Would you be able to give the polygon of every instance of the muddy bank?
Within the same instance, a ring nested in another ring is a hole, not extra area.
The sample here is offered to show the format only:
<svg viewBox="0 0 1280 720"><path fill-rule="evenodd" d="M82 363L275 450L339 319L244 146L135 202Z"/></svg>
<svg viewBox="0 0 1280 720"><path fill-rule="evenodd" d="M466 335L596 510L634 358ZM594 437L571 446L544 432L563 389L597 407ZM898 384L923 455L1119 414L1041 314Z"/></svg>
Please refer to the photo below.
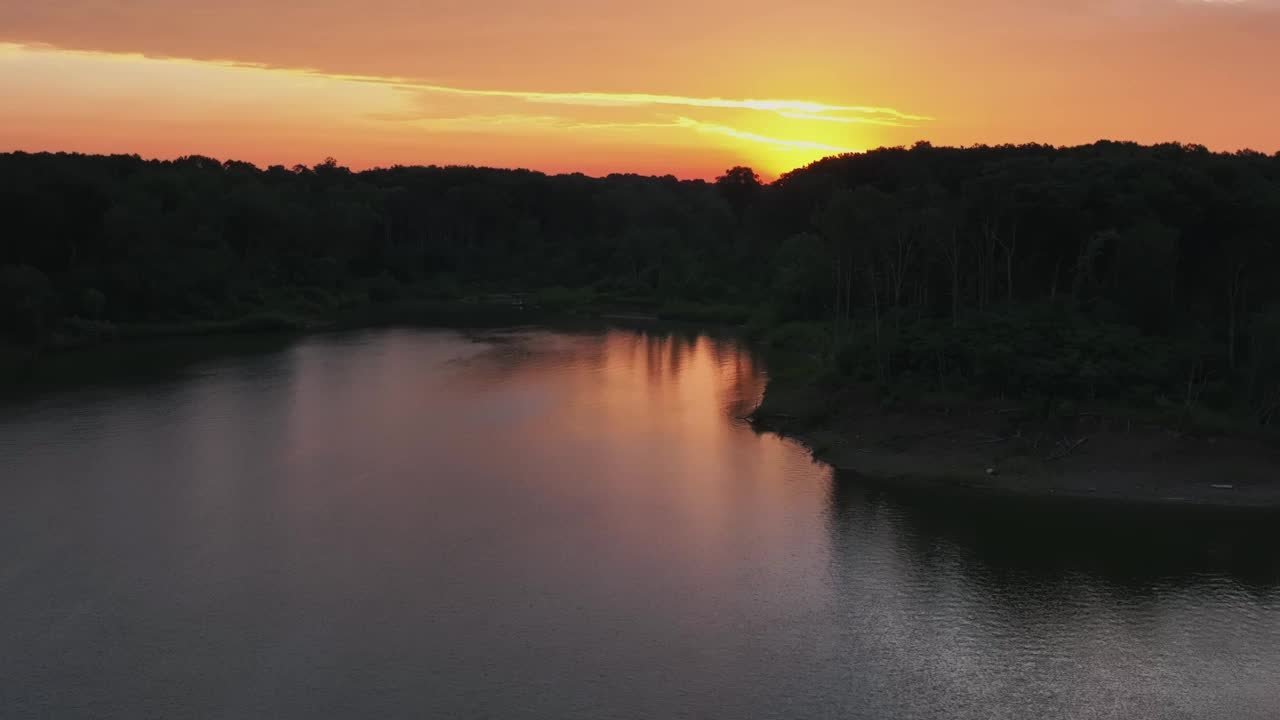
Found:
<svg viewBox="0 0 1280 720"><path fill-rule="evenodd" d="M1048 420L1017 404L994 402L952 402L883 408L871 392L847 391L837 398L807 385L771 382L761 405L750 418L755 427L795 438L810 448L815 457L842 471L897 487L934 492L1176 505L1280 508L1280 443L1268 436L1189 433L1120 416L1090 413Z"/></svg>

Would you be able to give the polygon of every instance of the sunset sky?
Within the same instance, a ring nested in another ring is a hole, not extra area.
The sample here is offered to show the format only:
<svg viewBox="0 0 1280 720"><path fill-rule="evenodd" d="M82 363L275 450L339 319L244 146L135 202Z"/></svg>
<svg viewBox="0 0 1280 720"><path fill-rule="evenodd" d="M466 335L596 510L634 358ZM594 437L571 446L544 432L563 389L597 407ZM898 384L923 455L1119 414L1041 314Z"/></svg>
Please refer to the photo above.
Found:
<svg viewBox="0 0 1280 720"><path fill-rule="evenodd" d="M653 0L629 3L592 0L0 0L0 149L136 153L153 158L201 154L268 164L314 163L329 155L354 168L398 164L474 164L590 173L639 172L710 178L732 164L750 164L768 178L828 154L929 140L937 144L1024 142L1075 144L1105 138L1151 142L1179 140L1221 149L1280 150L1280 0Z"/></svg>

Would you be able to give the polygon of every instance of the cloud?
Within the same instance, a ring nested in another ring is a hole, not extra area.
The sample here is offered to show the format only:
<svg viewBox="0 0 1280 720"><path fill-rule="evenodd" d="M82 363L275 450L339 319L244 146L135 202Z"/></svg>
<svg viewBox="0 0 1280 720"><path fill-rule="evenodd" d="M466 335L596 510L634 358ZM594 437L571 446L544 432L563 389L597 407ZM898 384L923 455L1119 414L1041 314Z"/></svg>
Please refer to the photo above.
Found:
<svg viewBox="0 0 1280 720"><path fill-rule="evenodd" d="M525 100L529 102L605 107L681 106L686 107L766 111L778 113L793 112L814 114L825 113L851 113L886 116L907 120L925 121L933 119L926 116L909 114L887 107L830 105L809 101L785 99L730 99L715 97L695 97L642 93L560 92L506 90L470 89L438 85L412 84L397 80L396 85L425 92L484 97L499 97Z"/></svg>
<svg viewBox="0 0 1280 720"><path fill-rule="evenodd" d="M779 138L739 129L724 124L704 121L682 116L664 120L646 121L595 122L554 115L527 115L515 113L461 115L438 117L408 113L370 114L370 119L404 123L412 127L433 132L485 133L504 130L545 131L601 130L614 131L632 131L662 129L712 134L786 150L829 153L859 152L859 149L805 140Z"/></svg>
<svg viewBox="0 0 1280 720"><path fill-rule="evenodd" d="M559 115L539 115L515 113L480 114L468 114L441 116L429 116L419 112L403 111L392 113L369 113L365 116L371 120L406 124L418 128L434 131L480 133L513 129L542 130L636 130L660 128L678 128L683 126L673 121L633 122L592 122Z"/></svg>
<svg viewBox="0 0 1280 720"><path fill-rule="evenodd" d="M811 113L805 113L786 111L781 111L777 113L783 117L790 119L807 120L846 124L861 124L903 128L916 127L909 122L901 122L894 120L871 117L846 117L835 115L827 115Z"/></svg>
<svg viewBox="0 0 1280 720"><path fill-rule="evenodd" d="M532 131L613 130L620 131L658 129L682 130L723 136L769 146L776 149L814 151L833 153L859 152L857 149L810 141L778 138L738 129L727 125L702 121L687 117L676 117L670 120L625 122L591 122L558 115L484 114L431 117L403 113L369 114L370 119L403 123L428 131L478 133L517 129Z"/></svg>
<svg viewBox="0 0 1280 720"><path fill-rule="evenodd" d="M391 85L398 89L423 93L480 98L515 99L531 103L606 108L673 107L759 111L775 113L783 117L834 122L875 124L898 127L909 126L897 121L914 122L931 122L933 117L905 112L889 107L826 104L812 101L793 99L739 99L716 97L699 97L646 93L615 93L586 91L556 92L524 90L467 88L426 83L407 78L326 73L308 69L301 72L330 79Z"/></svg>
<svg viewBox="0 0 1280 720"><path fill-rule="evenodd" d="M692 129L704 133L716 134L747 141L768 145L778 149L793 150L815 151L838 154L859 152L863 150L803 140L790 140L771 137L751 132L743 131L724 125L702 122L690 118L682 117L677 119L676 126Z"/></svg>
<svg viewBox="0 0 1280 720"><path fill-rule="evenodd" d="M307 70L308 74L347 81L390 85L401 91L417 93L421 101L430 104L432 98L441 96L482 100L509 100L538 105L555 105L613 111L651 111L649 116L598 122L555 115L510 113L462 115L450 117L432 117L425 112L403 118L424 129L480 132L501 127L564 130L609 130L672 129L718 135L783 150L828 153L859 152L863 149L810 140L781 138L741 129L722 123L664 114L665 109L703 110L766 113L791 120L903 128L910 128L933 121L933 117L883 106L830 104L806 100L705 97L648 93L613 93L586 91L554 92L548 91L468 88L419 82L408 78L333 74Z"/></svg>
<svg viewBox="0 0 1280 720"><path fill-rule="evenodd" d="M717 153L769 166L769 171L782 171L827 154L858 152L877 135L860 127L912 128L929 121L928 116L890 107L829 103L793 98L742 98L655 93L493 89L429 83L414 78L327 72L306 68L285 68L241 62L149 57L143 54L64 50L52 47L0 43L0 80L6 74L14 81L13 94L40 92L50 97L33 106L61 121L92 122L96 107L104 105L132 110L116 120L116 126L198 126L214 117L223 125L235 124L238 133L293 132L304 125L327 137L340 132L358 132L360 138L392 148L431 148L437 156L466 158L477 149L533 157L561 142L567 147L644 148L682 158ZM113 83L97 83L100 77L113 77Z"/></svg>
<svg viewBox="0 0 1280 720"><path fill-rule="evenodd" d="M234 60L195 60L181 57L153 56L136 53L110 53L88 50L70 50L39 43L0 43L0 49L52 52L85 57L105 57L187 63L288 73L326 80L388 86L403 91L430 95L517 100L530 103L602 108L694 108L724 110L740 110L772 113L785 118L851 124L864 124L891 127L912 127L917 123L934 121L933 117L881 106L829 104L801 99L770 99L703 97L654 93L577 91L559 92L531 90L472 88L430 83L411 77L337 73L310 68L281 67L267 64Z"/></svg>

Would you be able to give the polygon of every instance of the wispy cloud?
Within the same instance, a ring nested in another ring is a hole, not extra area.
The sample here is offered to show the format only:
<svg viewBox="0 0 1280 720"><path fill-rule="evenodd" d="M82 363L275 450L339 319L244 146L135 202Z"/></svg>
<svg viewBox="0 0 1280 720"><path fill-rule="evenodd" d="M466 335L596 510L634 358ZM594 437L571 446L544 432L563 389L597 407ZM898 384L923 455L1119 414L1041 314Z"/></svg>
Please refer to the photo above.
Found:
<svg viewBox="0 0 1280 720"><path fill-rule="evenodd" d="M705 108L754 110L781 113L787 112L815 114L824 113L852 113L887 116L904 120L927 121L933 118L912 114L886 107L831 105L809 101L785 99L729 99L717 97L697 97L643 93L553 92L459 88L441 85L414 84L397 81L397 85L425 92L478 97L496 97L525 100L529 102L601 107L675 106Z"/></svg>
<svg viewBox="0 0 1280 720"><path fill-rule="evenodd" d="M401 123L433 129L446 130L477 131L512 126L568 127L572 123L569 119L555 115L543 115L512 113L474 114L438 116L424 116L421 112L407 111L386 113L366 113L368 119L386 122Z"/></svg>
<svg viewBox="0 0 1280 720"><path fill-rule="evenodd" d="M916 126L911 122L871 117L851 117L836 115L828 115L822 114L781 111L777 113L783 117L790 119L806 120L845 124L860 124L890 127L900 127L907 128Z"/></svg>
<svg viewBox="0 0 1280 720"><path fill-rule="evenodd" d="M155 57L134 53L103 53L98 51L72 50L36 43L0 43L0 49L19 51L25 49L85 56L108 56L125 59L156 60L278 72L335 81L389 86L406 92L461 97L511 99L530 103L602 108L649 108L674 107L766 112L793 119L839 123L876 125L890 127L913 127L915 123L933 122L933 117L883 106L831 104L799 99L772 99L705 97L655 93L580 91L552 91L472 88L432 83L410 77L338 73L309 68L296 68L233 60L194 60L177 57ZM1198 2L1244 2L1248 0L1194 0Z"/></svg>
<svg viewBox="0 0 1280 720"><path fill-rule="evenodd" d="M706 122L687 117L650 121L591 122L555 115L497 114L482 114L441 117L425 117L396 113L371 115L371 119L405 123L424 130L436 131L484 133L502 129L545 130L558 131L591 130L627 131L657 129L666 129L718 135L769 146L775 149L813 151L832 153L858 152L858 149L805 140L779 138L743 130L719 123Z"/></svg>
<svg viewBox="0 0 1280 720"><path fill-rule="evenodd" d="M678 128L683 126L673 121L633 122L597 122L585 121L559 115L508 113L490 114L470 114L446 116L425 116L420 112L396 112L392 113L368 113L366 118L379 121L402 123L430 130L468 132L488 132L496 129L513 128L562 130L635 130L659 128Z"/></svg>
<svg viewBox="0 0 1280 720"><path fill-rule="evenodd" d="M429 94L479 98L513 99L532 103L604 108L675 107L771 112L787 118L849 123L874 124L899 127L908 123L933 121L933 117L882 106L830 104L798 99L770 99L707 97L652 93L580 91L552 91L470 88L430 83L404 77L332 73L311 69L275 68L340 81L389 85L401 90ZM234 63L238 66L264 67L248 64Z"/></svg>
<svg viewBox="0 0 1280 720"><path fill-rule="evenodd" d="M624 111L621 119L614 121L590 121L555 115L508 113L492 116L482 114L448 118L427 117L428 110L413 120L417 126L434 129L483 130L496 124L534 129L578 130L617 130L666 129L722 136L779 150L803 152L808 154L858 152L863 149L814 140L781 138L744 129L724 122L688 117L695 111L733 111L739 113L766 113L791 120L901 128L912 128L934 120L929 116L881 106L831 104L795 99L740 99L644 93L564 92L465 88L408 81L402 78L371 78L344 76L346 80L388 83L403 91L417 93L424 103L434 105L441 96L463 98L513 101L545 106L550 105L596 109L609 112ZM683 109L689 114L675 115L667 114L674 109Z"/></svg>
<svg viewBox="0 0 1280 720"><path fill-rule="evenodd" d="M265 70L346 82L387 85L403 90L423 93L484 98L516 99L534 103L610 108L641 107L676 107L759 111L775 113L790 118L854 123L891 124L896 121L923 122L933 121L933 117L882 106L830 104L806 100L703 97L654 93L580 91L555 92L551 91L472 88L430 83L409 77L340 73L308 68L285 67L261 63L235 60L199 60L168 56L155 56L139 53L112 53L90 50L67 49L44 43L22 43L0 42L0 51L11 53L26 51L54 52L83 57L104 56L123 59L192 63L242 69ZM1207 3L1244 3L1259 0L1190 0ZM843 117L850 115L867 117Z"/></svg>
<svg viewBox="0 0 1280 720"><path fill-rule="evenodd" d="M487 137L516 150L576 136L605 147L642 144L668 152L691 153L713 148L770 163L779 171L822 155L861 151L861 141L873 140L853 127L916 128L931 121L929 116L884 106L829 103L792 98L768 99L625 92L520 90L464 87L399 77L337 73L239 62L160 58L131 53L106 53L0 43L0 62L14 62L12 77L46 77L69 83L101 73L122 77L129 94L169 97L198 85L202 92L183 96L182 103L166 103L164 112L203 117L203 102L222 108L240 103L267 103L275 117L302 118L311 123L339 122L346 128L360 127L366 137L387 137L412 145L448 148L450 138ZM244 114L250 127L256 121Z"/></svg>
<svg viewBox="0 0 1280 720"><path fill-rule="evenodd" d="M751 132L743 131L724 125L702 122L690 118L682 117L676 120L676 126L692 129L700 132L721 135L743 140L769 145L779 149L813 151L836 153L845 153L860 152L860 149L850 148L803 140L792 140L771 137Z"/></svg>

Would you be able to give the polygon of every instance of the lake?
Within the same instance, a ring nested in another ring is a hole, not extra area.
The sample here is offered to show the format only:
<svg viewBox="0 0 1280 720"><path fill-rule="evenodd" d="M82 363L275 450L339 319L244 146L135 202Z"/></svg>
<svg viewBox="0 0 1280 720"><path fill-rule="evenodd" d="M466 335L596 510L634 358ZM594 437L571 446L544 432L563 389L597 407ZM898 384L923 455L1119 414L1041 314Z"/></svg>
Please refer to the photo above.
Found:
<svg viewBox="0 0 1280 720"><path fill-rule="evenodd" d="M5 718L957 718L1275 718L1280 709L1280 524L1268 515L935 499L838 476L793 442L755 432L744 420L767 382L764 365L734 339L665 329L383 329L254 342L246 351L209 355L229 340L140 345L65 357L96 377L10 398L0 406L0 715Z"/></svg>

